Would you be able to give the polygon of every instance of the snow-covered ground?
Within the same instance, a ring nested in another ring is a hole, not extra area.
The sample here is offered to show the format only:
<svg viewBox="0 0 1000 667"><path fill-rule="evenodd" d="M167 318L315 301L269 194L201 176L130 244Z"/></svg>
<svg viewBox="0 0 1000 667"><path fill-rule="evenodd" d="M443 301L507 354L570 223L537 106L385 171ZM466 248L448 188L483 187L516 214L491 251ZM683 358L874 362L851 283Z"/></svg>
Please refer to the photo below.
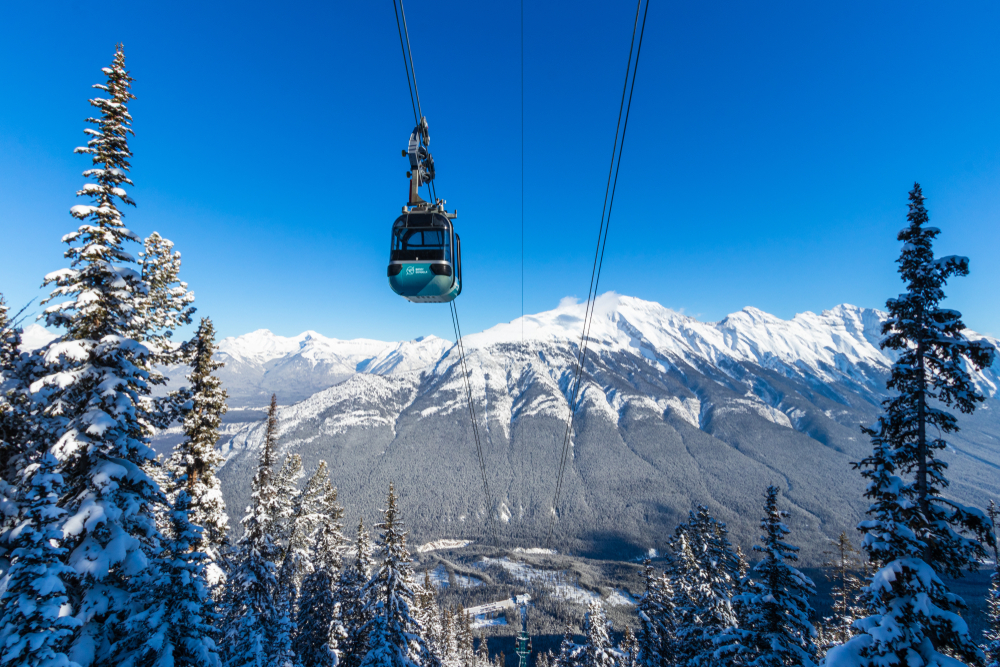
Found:
<svg viewBox="0 0 1000 667"><path fill-rule="evenodd" d="M446 588L450 586L450 580L448 572L444 565L437 565L439 566L429 572L429 577L433 585L438 588ZM468 588L482 585L483 581L477 578L455 573L454 577L458 588Z"/></svg>
<svg viewBox="0 0 1000 667"><path fill-rule="evenodd" d="M634 605L637 601L626 591L615 588L606 600L598 594L583 588L577 584L572 582L567 574L561 571L536 569L525 563L510 560L505 557L500 559L484 558L475 565L484 568L490 565L496 565L502 567L520 582L543 586L549 590L552 596L582 605L587 605L595 601L601 601L605 604L617 606Z"/></svg>
<svg viewBox="0 0 1000 667"><path fill-rule="evenodd" d="M437 550L453 549L457 549L465 547L474 543L470 540L444 539L434 540L417 547L416 551L420 553L425 553Z"/></svg>

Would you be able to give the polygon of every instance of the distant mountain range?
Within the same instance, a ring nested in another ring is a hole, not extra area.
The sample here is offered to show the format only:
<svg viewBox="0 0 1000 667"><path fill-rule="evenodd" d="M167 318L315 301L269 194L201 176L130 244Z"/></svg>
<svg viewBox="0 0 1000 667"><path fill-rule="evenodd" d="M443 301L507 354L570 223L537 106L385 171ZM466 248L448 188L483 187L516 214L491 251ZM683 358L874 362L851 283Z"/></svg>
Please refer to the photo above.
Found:
<svg viewBox="0 0 1000 667"><path fill-rule="evenodd" d="M826 540L854 527L865 507L862 480L849 466L871 450L858 427L876 420L892 358L878 348L883 312L845 305L784 320L750 307L716 322L703 322L639 299L607 293L597 301L583 383L576 405L572 444L551 546L589 555L627 556L662 547L676 524L698 503L729 524L735 541L747 546L756 540L764 487L772 482L782 487L795 543L803 545L806 562L819 562ZM243 513L263 434L264 409L272 393L279 395L280 454L300 453L308 474L321 458L328 462L351 521L375 518L390 480L395 481L414 540L455 539L483 541L486 507L463 378L454 344L432 336L404 342L330 339L311 331L289 339L263 330L220 341L218 358L226 364L219 373L230 395L222 446L227 459L220 473L234 526ZM504 538L512 546L541 547L553 516L552 505L585 306L567 301L554 310L524 317L510 322L463 339L488 474ZM962 429L945 454L955 499L978 507L1000 492L1000 369L993 367L975 375L976 384L990 398L972 417L961 417ZM26 343L41 346L51 335L34 325L26 330ZM157 448L167 450L181 436L178 427L158 435ZM176 382L185 369L169 369Z"/></svg>
<svg viewBox="0 0 1000 667"><path fill-rule="evenodd" d="M751 307L709 324L639 299L606 293L597 302L583 384L577 403L572 447L555 526L553 546L583 554L624 556L663 546L675 526L695 504L707 504L745 546L755 541L764 486L777 483L792 514L793 541L803 545L807 561L818 561L826 539L853 528L864 509L862 480L849 466L870 450L858 426L875 421L892 359L877 347L884 313L847 305L783 320ZM484 539L485 502L463 380L454 344L432 336L406 342L340 341L309 332L288 339L263 330L220 342L221 375L231 396L221 476L232 517L242 514L263 433L263 408L273 391L279 395L281 453L300 453L309 472L321 458L328 461L351 520L362 514L372 520L391 479L396 483L414 539ZM464 338L489 480L498 504L502 538L519 547L541 546L553 516L552 504L584 312L584 305L564 301L557 309L523 318L510 322ZM946 454L954 498L978 506L1000 490L1000 407L996 399L1000 378L996 366L976 375L976 383L990 398L974 416L962 419L963 429ZM162 435L164 446L178 436L176 432Z"/></svg>

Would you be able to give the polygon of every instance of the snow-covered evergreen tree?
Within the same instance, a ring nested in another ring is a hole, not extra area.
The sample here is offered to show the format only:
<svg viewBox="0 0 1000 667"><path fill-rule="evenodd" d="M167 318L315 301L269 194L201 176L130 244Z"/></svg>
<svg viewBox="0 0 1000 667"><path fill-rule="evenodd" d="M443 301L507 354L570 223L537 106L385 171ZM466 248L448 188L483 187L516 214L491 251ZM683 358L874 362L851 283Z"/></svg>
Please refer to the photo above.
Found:
<svg viewBox="0 0 1000 667"><path fill-rule="evenodd" d="M365 608L364 591L372 575L373 561L371 540L364 526L363 516L357 528L355 540L355 558L351 566L343 568L337 586L337 598L341 611L341 616L346 635L343 645L342 662L343 667L357 667L366 654L368 645L367 634L368 623L371 619L371 612Z"/></svg>
<svg viewBox="0 0 1000 667"><path fill-rule="evenodd" d="M616 659L610 637L610 628L604 608L600 601L596 600L589 604L585 627L586 642L583 646L576 663L580 667L615 667Z"/></svg>
<svg viewBox="0 0 1000 667"><path fill-rule="evenodd" d="M285 667L291 644L290 632L278 588L276 562L281 553L272 532L278 526L282 503L277 497L278 492L272 467L277 435L277 397L272 396L258 468L252 483L251 503L242 522L245 532L235 548L232 571L227 581L225 633L226 667Z"/></svg>
<svg viewBox="0 0 1000 667"><path fill-rule="evenodd" d="M859 568L859 553L845 533L841 533L837 540L832 541L833 550L826 552L833 557L824 564L832 570L833 585L831 592L833 603L832 615L823 619L823 630L824 642L820 644L822 650L827 650L834 645L843 644L854 635L853 622L864 615L864 610L859 601L859 596L864 584L856 573Z"/></svg>
<svg viewBox="0 0 1000 667"><path fill-rule="evenodd" d="M691 512L687 523L677 527L672 543L673 550L680 553L674 561L683 567L676 574L681 583L684 601L676 605L682 613L675 642L678 649L677 658L684 659L694 667L709 667L717 663L715 637L735 624L736 620L731 601L739 566L735 552L729 540L725 524L714 519L703 505ZM678 546L681 539L684 546Z"/></svg>
<svg viewBox="0 0 1000 667"><path fill-rule="evenodd" d="M700 614L701 602L708 588L703 574L689 543L686 531L679 528L671 540L671 560L668 574L673 587L673 597L671 601L673 624L673 641L662 647L662 654L679 665L687 665L704 652L704 633Z"/></svg>
<svg viewBox="0 0 1000 667"><path fill-rule="evenodd" d="M227 411L227 394L219 378L213 374L225 365L212 359L216 350L214 326L209 318L202 318L193 338L184 347L185 356L192 370L187 379L190 384L186 393L187 400L182 408L184 439L175 447L170 467L178 472L176 483L186 489L191 499L190 519L192 523L202 528L201 543L196 546L216 561L220 549L225 545L229 522L216 471L225 459L216 449L222 417Z"/></svg>
<svg viewBox="0 0 1000 667"><path fill-rule="evenodd" d="M1000 569L993 571L991 578L991 583L986 600L987 604L986 615L987 626L984 632L986 643L984 649L987 667L1000 667Z"/></svg>
<svg viewBox="0 0 1000 667"><path fill-rule="evenodd" d="M744 626L731 628L717 639L719 657L733 659L752 667L782 667L789 666L810 667L815 665L816 647L814 643L815 631L810 620L811 608L808 598L815 593L815 586L811 580L789 563L798 560L798 548L784 541L789 531L783 520L788 513L777 509L778 487L769 486L766 493L765 515L760 524L765 533L761 538L762 545L755 545L754 550L764 555L754 567L754 588L741 601L747 611Z"/></svg>
<svg viewBox="0 0 1000 667"><path fill-rule="evenodd" d="M291 515L288 526L288 541L280 575L280 585L293 600L297 598L304 579L313 569L310 551L316 539L317 533L325 524L332 522L339 541L340 559L343 555L343 526L342 522L344 511L337 503L337 490L332 486L326 462L321 460L318 464L317 469L302 492L296 494L291 505ZM297 456L286 459L287 472L291 473L297 468L301 471L301 458ZM338 564L335 572L331 573L335 582L342 565Z"/></svg>
<svg viewBox="0 0 1000 667"><path fill-rule="evenodd" d="M472 627L472 619L466 611L464 607L460 605L457 611L457 615L458 623L456 631L456 640L459 652L458 659L458 664L462 667L475 667L475 654L474 639Z"/></svg>
<svg viewBox="0 0 1000 667"><path fill-rule="evenodd" d="M155 602L142 612L127 619L122 625L118 645L114 648L122 666L218 667L221 663L214 638L216 615L211 611L212 603L205 568L208 557L204 552L196 551L196 545L202 542L201 529L190 521L190 496L183 488L177 495L171 513L171 536L159 558L156 574L151 579L149 591Z"/></svg>
<svg viewBox="0 0 1000 667"><path fill-rule="evenodd" d="M339 517L330 516L316 534L311 552L312 570L303 581L296 625L297 633L294 646L296 655L303 665L311 667L336 667L340 661L341 644L347 637L341 617L341 610L336 597L335 584L343 564L344 539Z"/></svg>
<svg viewBox="0 0 1000 667"><path fill-rule="evenodd" d="M383 512L383 521L376 525L381 531L378 553L379 566L364 590L367 611L372 615L367 625L368 651L361 663L363 667L430 667L435 663L422 637L422 630L411 614L414 597L411 584L410 556L406 545L406 535L400 518L394 487L390 485L386 508Z"/></svg>
<svg viewBox="0 0 1000 667"><path fill-rule="evenodd" d="M476 651L476 658L475 667L490 667L491 663L489 656L487 638L484 636L480 636ZM554 656L548 663L554 667Z"/></svg>
<svg viewBox="0 0 1000 667"><path fill-rule="evenodd" d="M674 594L669 578L657 576L648 558L644 563L645 573L645 591L637 606L640 628L638 636L634 638L636 642L636 663L642 667L663 667L668 664L669 651L673 643L673 616Z"/></svg>
<svg viewBox="0 0 1000 667"><path fill-rule="evenodd" d="M83 626L76 634L69 657L85 666L120 661L112 652L120 639L114 632L155 602L145 588L156 573L155 557L161 546L153 509L165 500L160 488L143 470L154 454L148 443L154 426L164 421L151 395L153 386L166 381L154 366L161 351L157 345L184 316L162 317L149 308L155 298L161 311L190 314L187 289L171 287L165 295L162 281L150 282L126 244L139 242L139 238L124 226L119 204L134 204L123 187L130 184L128 135L132 133L129 110L131 77L125 68L124 52L119 44L111 66L103 69L107 82L94 86L108 95L89 100L100 114L87 120L98 127L86 130L91 140L75 152L90 155L93 165L83 176L93 179L76 194L92 198L92 204L72 206L70 213L82 222L78 229L63 237L71 266L47 275L44 284L54 286L44 316L48 325L65 331L38 356L46 363L46 374L31 387L44 401L45 432L53 437L50 451L56 456L67 487L59 505L68 512L63 527L69 552L67 562L80 576L73 603Z"/></svg>
<svg viewBox="0 0 1000 667"><path fill-rule="evenodd" d="M158 359L158 364L181 360L179 348L172 343L173 332L181 326L190 324L195 310L191 304L194 300L194 294L187 289L187 283L180 281L181 254L174 250L174 243L154 232L143 241L144 248L139 257L143 283L149 286L139 304L143 326L136 332L139 339L154 347L163 356Z"/></svg>
<svg viewBox="0 0 1000 667"><path fill-rule="evenodd" d="M552 667L576 667L582 647L574 643L572 629L568 624L560 644L559 652L552 662Z"/></svg>
<svg viewBox="0 0 1000 667"><path fill-rule="evenodd" d="M27 488L21 499L24 509L20 522L8 536L13 550L10 570L0 584L0 664L30 667L72 666L67 657L67 650L74 630L80 623L73 615L60 613L64 606L69 604L66 582L74 580L75 571L62 562L66 551L61 545L63 535L59 525L64 512L57 504L62 491L63 479L56 471L57 461L51 454L45 453L30 468L27 479Z"/></svg>
<svg viewBox="0 0 1000 667"><path fill-rule="evenodd" d="M0 295L0 577L9 567L10 546L8 542L9 531L16 525L20 512L18 502L19 489L25 486L24 470L31 461L30 453L48 440L43 433L38 432L39 423L35 416L35 401L29 388L36 378L41 359L36 355L20 352L21 330L10 315L2 295Z"/></svg>
<svg viewBox="0 0 1000 667"><path fill-rule="evenodd" d="M994 559L994 571L991 576L991 584L986 597L986 616L987 626L984 632L985 643L984 652L986 657L987 667L1000 667L1000 552L996 532L996 519L999 514L995 502L991 499L987 510L994 532L992 544Z"/></svg>
<svg viewBox="0 0 1000 667"><path fill-rule="evenodd" d="M440 658L447 667L451 667L447 659L447 650L448 640L446 636L447 621L447 610L439 607L435 590L430 577L430 571L425 569L422 583L415 585L414 590L414 606L413 615L423 632L423 637L429 651Z"/></svg>
<svg viewBox="0 0 1000 667"><path fill-rule="evenodd" d="M856 465L868 481L869 518L859 524L869 560L879 568L865 589L871 614L854 625L860 634L826 654L827 666L855 665L920 664L925 665L982 664L984 658L960 615L965 602L949 591L937 574L959 576L963 567L973 567L986 554L980 539L994 537L985 514L945 498L947 464L935 455L947 446L944 437L959 430L956 418L946 407L970 414L983 399L970 378L969 368L983 369L994 361L994 349L984 341L968 341L959 312L939 307L948 277L968 275L969 259L955 256L935 258L932 245L940 230L929 226L921 187L916 183L909 196L908 226L897 237L904 244L897 264L908 291L886 302L889 316L883 326L882 346L898 353L887 386L894 395L883 402L883 414L874 427L863 429L873 443L873 454Z"/></svg>
<svg viewBox="0 0 1000 667"><path fill-rule="evenodd" d="M620 651L622 656L619 662L621 667L639 667L640 651L638 641L630 626L626 626L625 628L620 646Z"/></svg>

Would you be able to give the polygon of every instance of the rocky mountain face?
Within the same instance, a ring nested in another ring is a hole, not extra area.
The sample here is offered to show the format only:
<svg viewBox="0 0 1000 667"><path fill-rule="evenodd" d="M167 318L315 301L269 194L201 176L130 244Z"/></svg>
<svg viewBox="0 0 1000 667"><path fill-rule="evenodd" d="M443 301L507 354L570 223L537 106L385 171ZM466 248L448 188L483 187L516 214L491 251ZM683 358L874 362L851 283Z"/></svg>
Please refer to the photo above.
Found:
<svg viewBox="0 0 1000 667"><path fill-rule="evenodd" d="M751 307L709 324L635 298L606 293L597 302L581 389L574 405L569 404L585 306L567 301L552 311L526 317L520 320L465 337L467 364L489 482L495 497L501 536L510 546L542 547L554 520L552 547L585 554L624 557L663 547L675 525L700 503L729 524L734 541L747 547L756 540L765 486L777 483L790 510L794 542L802 545L806 562L819 562L826 540L854 527L865 509L862 480L850 466L871 450L859 427L876 420L891 360L878 347L882 312L843 305L819 314L805 313L785 321ZM391 480L396 484L414 542L445 538L484 541L486 506L458 350L449 342L431 337L401 343L332 340L311 332L287 339L260 331L221 342L222 375L231 397L224 448L227 458L221 474L232 519L242 516L263 435L263 407L273 391L279 395L280 454L300 453L308 474L322 458L328 462L351 521L374 518ZM954 499L980 507L1000 490L999 368L993 367L975 377L990 400L969 418L945 455ZM570 410L576 414L558 511L552 509L558 468Z"/></svg>

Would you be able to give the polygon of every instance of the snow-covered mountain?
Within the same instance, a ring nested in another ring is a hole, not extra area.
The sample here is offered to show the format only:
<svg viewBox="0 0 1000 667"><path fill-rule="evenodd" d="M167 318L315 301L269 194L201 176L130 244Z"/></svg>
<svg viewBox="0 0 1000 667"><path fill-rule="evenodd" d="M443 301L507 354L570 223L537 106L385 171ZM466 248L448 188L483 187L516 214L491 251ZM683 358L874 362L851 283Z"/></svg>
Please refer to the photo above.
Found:
<svg viewBox="0 0 1000 667"><path fill-rule="evenodd" d="M219 345L219 359L227 364L220 373L231 396L231 404L242 406L258 406L266 404L273 392L279 393L284 403L295 402L343 381L358 373L385 375L415 371L435 363L451 344L433 336L402 342L385 342L365 339L343 340L328 338L310 330L294 337L277 336L265 329L236 337L224 338Z"/></svg>
<svg viewBox="0 0 1000 667"><path fill-rule="evenodd" d="M824 540L852 527L863 511L861 479L849 466L869 450L858 426L875 420L891 360L877 347L883 313L847 305L783 320L751 307L709 324L639 299L608 293L597 300L582 388L576 404L571 450L554 534L562 547L597 552L626 548L659 548L678 520L695 504L708 504L744 544L754 541L763 487L774 482L784 488L798 538L816 557ZM224 378L232 397L222 475L229 506L242 509L263 433L260 410L272 391L279 395L281 451L300 453L308 469L327 459L351 516L373 516L391 479L401 491L415 539L482 539L485 505L463 378L453 344L431 337L402 343L333 340L311 332L289 339L260 331L221 342ZM548 530L585 305L566 300L557 309L524 318L517 320L466 337L464 343L488 475L506 539L525 547L537 546ZM957 499L974 504L998 490L1000 408L993 397L970 419L946 456ZM1000 383L996 367L977 374L977 383L988 396L995 397Z"/></svg>

